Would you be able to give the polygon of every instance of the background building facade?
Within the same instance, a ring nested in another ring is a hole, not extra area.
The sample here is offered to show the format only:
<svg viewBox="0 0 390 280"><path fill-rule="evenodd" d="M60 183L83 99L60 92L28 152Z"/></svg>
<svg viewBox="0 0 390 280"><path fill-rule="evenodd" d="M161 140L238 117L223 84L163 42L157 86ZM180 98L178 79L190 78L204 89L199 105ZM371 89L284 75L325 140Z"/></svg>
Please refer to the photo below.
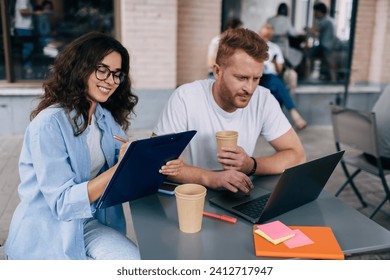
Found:
<svg viewBox="0 0 390 280"><path fill-rule="evenodd" d="M208 43L214 36L220 32L223 1L219 0L210 1L204 0L193 1L189 0L172 0L150 1L136 0L132 1L120 1L123 6L121 20L122 31L121 35L122 41L132 53L133 61L133 76L138 88L174 88L183 83L207 77L206 56ZM358 0L355 33L351 64L351 84L369 83L382 84L390 83L390 49L385 47L390 44L390 0ZM278 5L284 1L257 0L241 0L240 18L244 21L244 27L257 31L269 16L274 15ZM329 5L331 1L323 1ZM134 21L138 17L143 20ZM154 44L147 44L153 40ZM294 1L285 1L290 4ZM305 26L302 21L300 26Z"/></svg>
<svg viewBox="0 0 390 280"><path fill-rule="evenodd" d="M190 81L207 77L206 55L209 41L221 31L222 22L230 15L240 17L246 27L257 32L268 17L274 15L279 4L284 1L291 7L290 16L298 32L312 23L312 5L317 1L303 0L276 1L264 0L212 0L135 0L91 1L92 4L81 7L78 1L57 1L53 1L56 18L51 22L74 21L66 11L70 6L74 14L84 16L90 23L92 18L98 18L97 22L111 24L112 32L130 51L132 62L132 76L136 88L147 89L171 89ZM352 47L350 80L351 84L362 83L386 84L390 82L390 72L387 67L390 60L390 49L385 47L390 44L390 0L325 0L324 3L336 10L335 16L337 20L339 37L349 36L351 15L351 8L356 5L355 29ZM7 23L4 19L13 13L12 6L16 0L1 0L2 34L0 61L0 84L27 82L21 75L17 75L17 55L13 55L16 50L12 45L6 52L7 38L7 30L12 28L12 19ZM74 29L83 32L85 25L79 17ZM15 58L9 64L11 70L7 70L5 55ZM62 32L70 32L69 23L61 25ZM101 23L88 28L104 28ZM38 82L44 77L41 75L32 80ZM6 75L7 71L14 73L12 79ZM89 1L79 1L85 3Z"/></svg>
<svg viewBox="0 0 390 280"><path fill-rule="evenodd" d="M1 27L0 32L0 105L0 134L15 133L23 133L29 122L29 114L37 102L36 98L41 94L42 81L56 55L51 51L58 51L68 41L90 30L99 30L111 34L120 40L129 51L131 58L131 75L136 93L141 97L137 109L137 119L131 123L133 128L152 127L158 117L159 112L174 89L181 84L209 77L206 62L207 49L210 40L221 32L221 27L228 17L233 16L239 17L243 22L245 27L257 32L267 18L274 15L281 0L115 0L111 1L101 0L54 0L54 10L50 19L54 33L55 44L49 48L47 53L37 52L35 78L25 79L21 70L20 57L21 41L12 34L12 8L16 0L0 0ZM390 51L387 47L390 43L390 0L326 0L326 4L331 7L338 24L338 36L343 39L348 38L352 41L351 58L350 84L342 83L331 87L325 83L320 83L312 87L302 83L298 87L295 101L305 119L311 124L330 125L328 106L330 102L346 101L346 93L354 98L348 99L348 105L361 109L370 109L384 85L390 83ZM312 24L312 7L316 0L284 0L291 8L290 17L298 31ZM353 26L356 32L350 31ZM353 18L352 9L356 13Z"/></svg>

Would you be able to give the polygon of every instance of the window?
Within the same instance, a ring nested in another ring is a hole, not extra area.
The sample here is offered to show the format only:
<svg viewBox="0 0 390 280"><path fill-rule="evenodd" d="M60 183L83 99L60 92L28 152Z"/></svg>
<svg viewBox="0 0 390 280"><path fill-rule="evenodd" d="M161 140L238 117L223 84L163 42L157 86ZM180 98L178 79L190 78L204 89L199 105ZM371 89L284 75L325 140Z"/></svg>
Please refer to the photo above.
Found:
<svg viewBox="0 0 390 280"><path fill-rule="evenodd" d="M321 40L325 40L320 38L330 38L325 33L331 31L323 26L321 30L311 34L307 33L303 44L304 59L300 66L297 70L302 83L323 83L321 82L345 83L348 78L349 68L348 62L351 55L350 45L351 27L352 16L353 0L332 0L329 5L326 5L327 11L326 16L329 16L333 22L336 38L331 49L327 46L329 50L325 51L321 48ZM297 30L302 30L306 27L311 27L316 25L318 19L314 13L313 8L317 1L309 0L295 0L294 3L294 24Z"/></svg>
<svg viewBox="0 0 390 280"><path fill-rule="evenodd" d="M344 84L349 81L350 62L352 51L352 45L350 41L354 34L355 15L357 7L357 0L334 0L322 1L326 6L325 18L321 15L316 14L313 9L314 5L321 1L315 0L278 0L274 1L264 0L243 0L239 1L229 0L222 0L222 26L225 19L232 15L240 18L243 22L245 27L257 32L268 19L276 15L280 4L283 3L287 4L287 17L296 31L282 34L276 34L271 41L278 44L282 49L284 56L288 61L288 67L292 68L298 73L299 84ZM318 25L322 22L322 32L310 30L314 25ZM281 22L285 23L284 18L272 22L280 22L275 25L281 27ZM329 28L329 22L333 22L333 28ZM285 32L282 27L278 32ZM326 45L326 38L331 38ZM337 36L329 36L330 32Z"/></svg>
<svg viewBox="0 0 390 280"><path fill-rule="evenodd" d="M39 80L44 79L47 74L49 68L60 50L67 44L81 35L91 31L99 31L114 35L114 26L113 1L95 0L59 0L55 1L21 0L6 0L1 2L1 15L6 17L1 23L0 70L0 79L6 79L10 82L24 80Z"/></svg>

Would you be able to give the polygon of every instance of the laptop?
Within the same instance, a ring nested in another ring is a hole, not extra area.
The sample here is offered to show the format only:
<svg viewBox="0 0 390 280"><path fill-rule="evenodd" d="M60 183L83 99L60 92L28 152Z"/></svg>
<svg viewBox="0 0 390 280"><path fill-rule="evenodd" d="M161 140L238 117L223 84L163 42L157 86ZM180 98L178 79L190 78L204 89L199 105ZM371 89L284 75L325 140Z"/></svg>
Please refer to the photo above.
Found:
<svg viewBox="0 0 390 280"><path fill-rule="evenodd" d="M157 192L159 187L167 177L159 172L159 169L169 161L178 158L196 133L195 129L178 133L158 136L146 139L138 140L131 143L128 147L120 163L102 195L96 204L96 208L105 208L125 202L134 200Z"/></svg>
<svg viewBox="0 0 390 280"><path fill-rule="evenodd" d="M281 175L277 183L272 192L265 194L260 188L256 188L255 178L254 181L255 188L249 195L241 193L236 194L226 191L215 196L209 199L210 203L218 206L243 218L255 224L262 223L317 199L344 153L344 151L340 151L299 165L286 169Z"/></svg>

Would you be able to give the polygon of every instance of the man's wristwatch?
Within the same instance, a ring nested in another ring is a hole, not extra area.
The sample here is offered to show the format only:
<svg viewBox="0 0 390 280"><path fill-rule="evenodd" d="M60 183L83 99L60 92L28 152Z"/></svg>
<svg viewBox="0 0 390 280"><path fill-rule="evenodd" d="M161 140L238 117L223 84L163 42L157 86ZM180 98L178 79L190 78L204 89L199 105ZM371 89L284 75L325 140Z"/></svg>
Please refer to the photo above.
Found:
<svg viewBox="0 0 390 280"><path fill-rule="evenodd" d="M253 160L254 164L252 169L247 175L247 176L251 176L255 174L257 167L257 162L255 158L253 157L250 158Z"/></svg>

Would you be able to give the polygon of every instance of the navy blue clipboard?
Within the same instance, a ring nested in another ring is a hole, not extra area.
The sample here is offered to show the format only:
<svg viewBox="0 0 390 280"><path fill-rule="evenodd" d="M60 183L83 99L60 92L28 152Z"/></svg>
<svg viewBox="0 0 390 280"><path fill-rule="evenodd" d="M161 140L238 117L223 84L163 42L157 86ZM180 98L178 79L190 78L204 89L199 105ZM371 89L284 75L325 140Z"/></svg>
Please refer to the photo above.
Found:
<svg viewBox="0 0 390 280"><path fill-rule="evenodd" d="M196 133L194 130L183 132L172 134L153 137L132 142L128 148L118 167L107 186L104 192L96 204L96 208L106 208L115 205L134 200L157 192L159 187L167 177L159 173L159 169L169 161L178 158Z"/></svg>

